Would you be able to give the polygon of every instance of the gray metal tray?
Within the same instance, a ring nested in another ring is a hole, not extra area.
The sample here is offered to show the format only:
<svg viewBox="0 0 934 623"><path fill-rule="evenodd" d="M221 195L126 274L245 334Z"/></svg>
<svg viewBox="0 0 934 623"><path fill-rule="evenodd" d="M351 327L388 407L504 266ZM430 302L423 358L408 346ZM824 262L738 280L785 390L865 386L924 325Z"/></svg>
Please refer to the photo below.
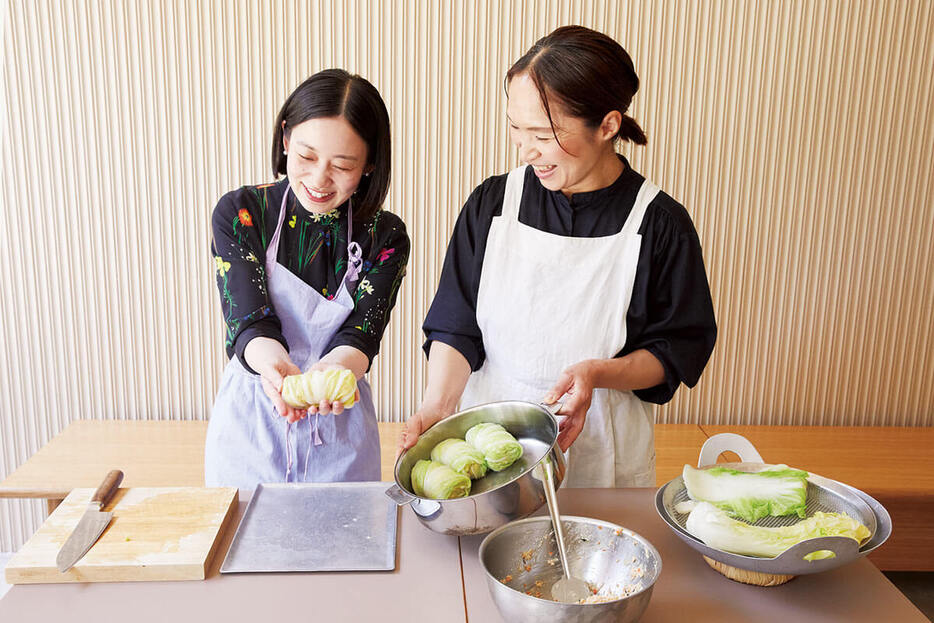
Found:
<svg viewBox="0 0 934 623"><path fill-rule="evenodd" d="M387 571L395 569L398 507L384 495L385 483L367 482L363 483L311 483L261 484L257 486L236 532L221 569L221 573L269 572L362 571Z"/></svg>

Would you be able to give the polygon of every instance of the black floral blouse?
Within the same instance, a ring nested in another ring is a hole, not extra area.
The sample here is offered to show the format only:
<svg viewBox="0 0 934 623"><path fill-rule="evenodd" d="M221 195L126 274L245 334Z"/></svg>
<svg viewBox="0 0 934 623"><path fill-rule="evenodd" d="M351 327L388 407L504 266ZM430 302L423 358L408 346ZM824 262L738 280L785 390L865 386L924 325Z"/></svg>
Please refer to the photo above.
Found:
<svg viewBox="0 0 934 623"><path fill-rule="evenodd" d="M248 370L243 354L246 344L256 336L272 337L288 347L267 290L265 273L266 249L274 234L284 191L289 193L277 256L277 261L329 300L335 297L347 267L347 203L323 215L312 213L304 209L289 189L287 179L272 184L244 187L223 195L214 210L212 220L212 253L226 329L225 343L228 356L236 355ZM385 329L406 269L410 246L404 223L394 214L380 210L367 222L354 221L352 239L361 246L363 266L352 293L354 310L326 346L323 355L339 345L353 346L366 354L371 362L379 350L379 343Z"/></svg>

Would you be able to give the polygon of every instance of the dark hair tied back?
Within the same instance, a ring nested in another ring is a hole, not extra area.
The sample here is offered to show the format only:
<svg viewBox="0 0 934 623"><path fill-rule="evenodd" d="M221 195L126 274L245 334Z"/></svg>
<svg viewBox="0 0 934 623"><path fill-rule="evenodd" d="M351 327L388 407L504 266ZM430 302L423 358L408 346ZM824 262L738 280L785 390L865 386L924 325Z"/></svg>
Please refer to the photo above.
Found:
<svg viewBox="0 0 934 623"><path fill-rule="evenodd" d="M283 151L283 138L289 135L292 128L310 119L334 117L343 117L367 145L367 167L372 172L362 177L353 200L354 220L366 221L380 209L388 192L391 169L390 122L386 107L377 89L363 77L338 69L329 69L318 72L302 82L286 100L276 118L272 147L272 168L274 176L287 173L287 158Z"/></svg>
<svg viewBox="0 0 934 623"><path fill-rule="evenodd" d="M622 114L622 123L616 138L644 146L647 141L645 134L635 119L625 114L639 86L639 80L630 57L620 44L605 34L580 26L563 26L538 40L506 73L506 87L515 76L528 72L540 95L549 121L553 124L549 98L556 98L569 114L582 119L592 128L599 127L607 113L616 110Z"/></svg>

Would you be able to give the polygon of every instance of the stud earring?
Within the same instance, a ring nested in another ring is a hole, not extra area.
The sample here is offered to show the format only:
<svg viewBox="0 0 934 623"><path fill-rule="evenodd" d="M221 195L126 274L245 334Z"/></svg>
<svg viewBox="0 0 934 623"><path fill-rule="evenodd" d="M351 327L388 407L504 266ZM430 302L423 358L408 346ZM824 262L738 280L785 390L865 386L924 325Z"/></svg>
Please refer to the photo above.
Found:
<svg viewBox="0 0 934 623"><path fill-rule="evenodd" d="M287 150L283 150L283 155L287 155L288 151L287 153Z"/></svg>

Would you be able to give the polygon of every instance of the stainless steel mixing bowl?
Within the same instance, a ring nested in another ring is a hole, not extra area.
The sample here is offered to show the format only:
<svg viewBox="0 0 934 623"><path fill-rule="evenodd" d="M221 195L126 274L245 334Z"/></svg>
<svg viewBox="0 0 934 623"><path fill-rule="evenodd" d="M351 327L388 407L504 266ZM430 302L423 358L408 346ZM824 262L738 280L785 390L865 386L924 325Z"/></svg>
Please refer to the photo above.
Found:
<svg viewBox="0 0 934 623"><path fill-rule="evenodd" d="M602 621L627 622L638 621L647 606L662 566L660 555L648 541L636 533L611 523L584 517L562 516L569 565L573 575L582 578L596 590L596 599L611 599L600 603L564 604L550 600L551 586L564 575L557 554L550 517L534 517L509 523L490 533L481 543L479 555L493 599L504 620L512 622L569 622L578 623Z"/></svg>

